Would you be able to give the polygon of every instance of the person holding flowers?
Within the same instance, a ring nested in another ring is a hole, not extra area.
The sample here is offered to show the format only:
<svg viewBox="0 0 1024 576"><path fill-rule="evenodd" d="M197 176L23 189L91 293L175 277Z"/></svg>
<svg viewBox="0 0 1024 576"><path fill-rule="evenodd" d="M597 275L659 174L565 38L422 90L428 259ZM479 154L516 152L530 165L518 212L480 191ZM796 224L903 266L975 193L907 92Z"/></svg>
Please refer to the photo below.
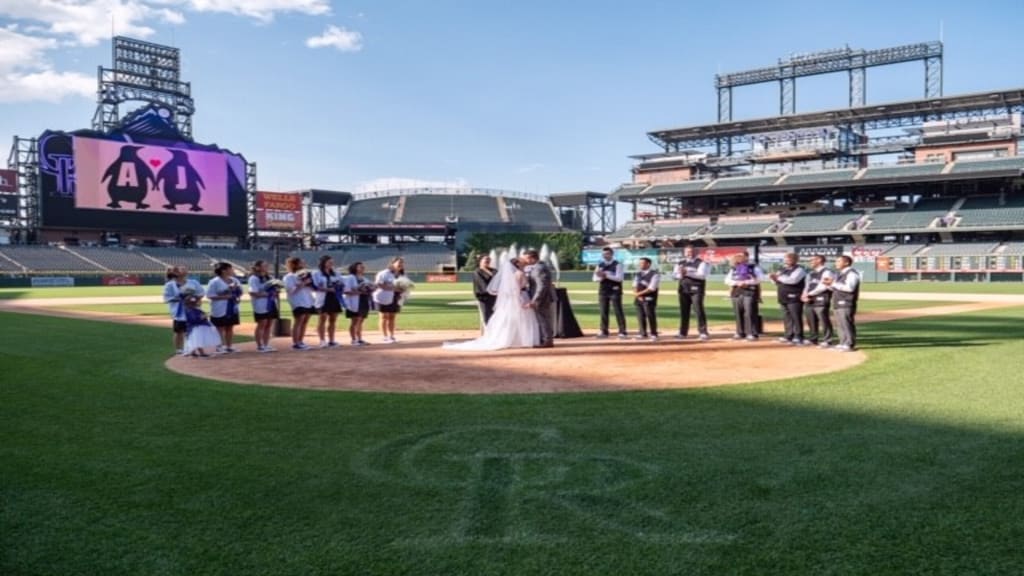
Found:
<svg viewBox="0 0 1024 576"><path fill-rule="evenodd" d="M274 322L279 319L280 303L279 292L283 285L281 281L274 278L269 274L269 267L267 262L263 260L258 260L251 266L251 274L248 281L249 293L251 298L256 326L254 336L257 347L257 351L266 353L276 351L270 345L270 341Z"/></svg>
<svg viewBox="0 0 1024 576"><path fill-rule="evenodd" d="M317 328L321 348L328 347L335 347L339 345L335 338L337 317L342 308L341 302L343 287L341 274L335 271L333 259L330 255L325 254L320 257L317 270L312 273L317 310L319 314Z"/></svg>
<svg viewBox="0 0 1024 576"><path fill-rule="evenodd" d="M395 332L396 317L400 313L402 305L412 287L412 283L405 277L404 266L404 260L400 257L394 257L386 269L379 272L375 279L376 288L373 294L373 301L377 306L380 316L380 330L382 334L384 343L389 344L396 343Z"/></svg>
<svg viewBox="0 0 1024 576"><path fill-rule="evenodd" d="M292 256L286 260L286 267L290 272L283 278L288 300L292 310L293 319L292 334L292 348L296 350L307 350L311 349L303 341L307 325L310 317L315 311L314 293L312 276L310 272L304 268L304 263L301 258Z"/></svg>
<svg viewBox="0 0 1024 576"><path fill-rule="evenodd" d="M227 262L218 262L214 267L214 276L207 285L207 295L211 302L210 318L213 325L218 329L223 343L219 351L223 353L232 353L237 351L232 347L234 326L240 324L239 303L243 292L240 282L234 277L234 270L231 264Z"/></svg>
<svg viewBox="0 0 1024 576"><path fill-rule="evenodd" d="M372 306L372 294L376 287L373 283L365 278L365 265L361 262L354 262L348 268L348 275L344 277L344 300L346 317L350 320L349 332L353 346L364 346L369 344L363 338L363 326Z"/></svg>
<svg viewBox="0 0 1024 576"><path fill-rule="evenodd" d="M172 318L173 341L175 348L176 354L184 354L185 342L187 329L186 316L186 306L182 296L185 290L190 290L192 294L202 297L204 293L203 288L198 281L188 278L188 269L184 266L174 266L167 269L166 274L167 281L164 287L163 297L164 302L168 304L170 314Z"/></svg>

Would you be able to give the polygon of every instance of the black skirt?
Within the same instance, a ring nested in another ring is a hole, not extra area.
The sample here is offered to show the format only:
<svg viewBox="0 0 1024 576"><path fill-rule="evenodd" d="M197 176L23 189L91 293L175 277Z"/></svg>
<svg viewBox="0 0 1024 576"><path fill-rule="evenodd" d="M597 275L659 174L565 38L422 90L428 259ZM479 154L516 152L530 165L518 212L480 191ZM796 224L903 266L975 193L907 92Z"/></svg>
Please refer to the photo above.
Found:
<svg viewBox="0 0 1024 576"><path fill-rule="evenodd" d="M240 324L240 320L238 314L234 315L227 315L220 317L211 317L210 320L214 327L225 327L234 326Z"/></svg>
<svg viewBox="0 0 1024 576"><path fill-rule="evenodd" d="M396 301L391 304L380 304L378 308L379 312L383 313L396 314L401 312L401 306Z"/></svg>
<svg viewBox="0 0 1024 576"><path fill-rule="evenodd" d="M335 293L332 291L326 293L324 303L320 310L321 313L334 314L341 313L342 307Z"/></svg>
<svg viewBox="0 0 1024 576"><path fill-rule="evenodd" d="M359 302L358 311L354 311L346 309L345 314L348 319L356 318L364 318L368 317L371 306L371 300L369 295L360 295Z"/></svg>

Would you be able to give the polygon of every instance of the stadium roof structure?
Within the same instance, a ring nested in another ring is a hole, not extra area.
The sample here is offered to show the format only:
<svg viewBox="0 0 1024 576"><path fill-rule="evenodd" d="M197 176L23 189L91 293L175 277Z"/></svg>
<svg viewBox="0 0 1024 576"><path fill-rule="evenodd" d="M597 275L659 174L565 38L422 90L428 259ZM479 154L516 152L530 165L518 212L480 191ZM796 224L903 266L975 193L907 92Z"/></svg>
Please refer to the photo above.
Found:
<svg viewBox="0 0 1024 576"><path fill-rule="evenodd" d="M434 187L412 188L383 189L355 194L353 200L358 201L370 199L423 195L466 196L484 196L499 197L524 200L544 203L548 203L548 197L542 195L506 190L457 186L450 187Z"/></svg>
<svg viewBox="0 0 1024 576"><path fill-rule="evenodd" d="M720 196L740 196L749 194L780 193L907 185L938 181L975 180L1024 177L1024 156L1015 157L954 163L950 172L946 163L930 164L885 165L865 168L826 170L805 173L760 175L709 180L690 180L669 184L641 185L623 185L611 194L610 198L615 201L632 202L670 198L686 198ZM818 177L814 179L789 182L805 175ZM960 171L955 169L961 166L968 166L968 170ZM842 174L845 178L834 178Z"/></svg>
<svg viewBox="0 0 1024 576"><path fill-rule="evenodd" d="M554 193L550 195L550 201L553 206L558 207L573 207L586 205L588 200L602 200L608 197L608 194L594 191L581 191L575 192Z"/></svg>
<svg viewBox="0 0 1024 576"><path fill-rule="evenodd" d="M867 105L862 107L837 109L815 112L652 131L648 133L648 138L669 153L678 154L688 149L713 146L722 140L730 140L734 143L748 142L757 134L849 124L864 125L865 129L878 129L917 126L927 121L977 117L999 114L1024 112L1024 87L1008 90L983 92L963 95Z"/></svg>

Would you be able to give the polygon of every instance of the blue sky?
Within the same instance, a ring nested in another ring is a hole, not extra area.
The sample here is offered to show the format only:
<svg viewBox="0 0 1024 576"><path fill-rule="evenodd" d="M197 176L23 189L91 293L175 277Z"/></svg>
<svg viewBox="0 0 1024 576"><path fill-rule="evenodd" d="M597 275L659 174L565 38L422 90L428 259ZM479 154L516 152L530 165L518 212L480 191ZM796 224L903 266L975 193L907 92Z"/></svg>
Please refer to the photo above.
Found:
<svg viewBox="0 0 1024 576"><path fill-rule="evenodd" d="M196 139L236 150L258 164L261 189L289 190L313 187L354 191L398 180L465 182L471 185L545 193L585 189L608 191L629 178L630 154L657 151L645 136L647 130L712 122L716 115L713 74L773 64L782 55L844 46L874 48L938 39L941 21L945 44L945 95L1024 86L1018 38L1024 17L1017 1L898 3L611 1L449 0L334 2L311 0L0 0L0 95L0 142L53 129L86 128L93 114L96 65L110 65L110 7L115 6L114 27L120 33L176 45L183 50L184 79L192 82L198 110L194 120ZM923 94L923 64L916 63L868 72L868 103L917 98ZM846 77L835 75L801 80L797 89L798 112L846 105ZM733 97L736 118L772 115L778 110L776 86L739 88ZM309 39L319 37L336 40L334 45L309 47Z"/></svg>

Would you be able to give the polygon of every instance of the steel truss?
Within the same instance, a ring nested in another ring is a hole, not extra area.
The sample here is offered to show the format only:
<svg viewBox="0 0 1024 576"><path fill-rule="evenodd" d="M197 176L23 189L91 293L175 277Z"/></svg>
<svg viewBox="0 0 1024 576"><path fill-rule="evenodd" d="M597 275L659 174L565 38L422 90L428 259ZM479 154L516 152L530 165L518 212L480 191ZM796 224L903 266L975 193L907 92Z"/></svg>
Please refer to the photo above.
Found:
<svg viewBox="0 0 1024 576"><path fill-rule="evenodd" d="M34 240L33 235L41 226L39 179L39 153L38 140L34 138L22 138L15 136L12 145L8 159L8 168L17 172L18 203L18 214L10 222L10 228L20 232L19 242L24 243Z"/></svg>
<svg viewBox="0 0 1024 576"><path fill-rule="evenodd" d="M998 114L1024 113L1024 88L1006 91L990 92L860 107L753 120L657 131L648 134L649 139L668 153L678 153L688 149L721 146L731 147L738 144L749 144L756 135L780 131L855 125L866 130L918 126L926 121L977 118Z"/></svg>
<svg viewBox="0 0 1024 576"><path fill-rule="evenodd" d="M120 106L128 101L138 101L162 104L172 112L174 122L184 137L191 140L193 136L192 117L195 112L195 103L191 96L190 83L180 81L180 49L122 37L114 37L112 44L112 56L113 68L99 67L97 76L98 84L97 108L93 120L93 129L107 133L117 127L121 119Z"/></svg>

